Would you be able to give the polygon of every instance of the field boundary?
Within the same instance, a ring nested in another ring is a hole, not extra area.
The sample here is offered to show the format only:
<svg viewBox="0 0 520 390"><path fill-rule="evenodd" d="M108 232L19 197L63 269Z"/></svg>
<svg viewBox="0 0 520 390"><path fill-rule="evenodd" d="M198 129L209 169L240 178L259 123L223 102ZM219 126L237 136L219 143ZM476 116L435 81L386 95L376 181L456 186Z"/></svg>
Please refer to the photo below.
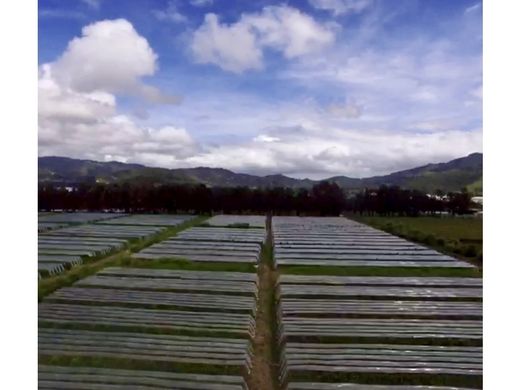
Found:
<svg viewBox="0 0 520 390"><path fill-rule="evenodd" d="M99 256L89 259L65 272L57 275L43 278L38 281L38 300L39 302L46 296L58 289L64 287L69 286L81 279L94 274L100 270L107 267L125 265L131 263L131 255L147 247L171 237L182 231L198 224L209 218L207 215L202 215L173 227L167 228L156 234L146 238L138 240L130 240L126 247L119 251L103 256Z"/></svg>

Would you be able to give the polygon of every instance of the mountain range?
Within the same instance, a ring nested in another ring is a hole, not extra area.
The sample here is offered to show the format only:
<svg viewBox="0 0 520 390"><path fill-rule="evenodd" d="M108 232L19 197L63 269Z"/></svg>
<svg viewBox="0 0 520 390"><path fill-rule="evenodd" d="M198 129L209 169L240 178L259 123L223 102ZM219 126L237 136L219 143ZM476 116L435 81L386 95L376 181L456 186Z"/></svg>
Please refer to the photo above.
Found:
<svg viewBox="0 0 520 390"><path fill-rule="evenodd" d="M475 194L482 194L483 153L474 153L467 156L442 163L430 164L381 176L362 178L352 178L344 176L337 176L322 180L296 179L279 174L275 175L259 176L233 172L227 169L202 167L177 169L153 168L138 164L130 164L118 162L102 162L53 156L38 157L38 183L52 183L60 185L76 185L80 183L115 183L136 182L154 184L158 183L179 184L203 184L213 187L230 187L245 186L254 188L269 187L308 188L323 180L331 181L348 190L356 190L368 187L373 188L385 184L431 192L438 189L444 191L457 191L465 187Z"/></svg>

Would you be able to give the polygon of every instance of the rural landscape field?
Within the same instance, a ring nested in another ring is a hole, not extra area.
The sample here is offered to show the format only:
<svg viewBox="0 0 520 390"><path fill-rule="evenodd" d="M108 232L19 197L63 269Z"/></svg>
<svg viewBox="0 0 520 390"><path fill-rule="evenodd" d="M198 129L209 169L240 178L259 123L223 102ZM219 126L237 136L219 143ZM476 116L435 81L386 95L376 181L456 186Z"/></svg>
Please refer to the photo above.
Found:
<svg viewBox="0 0 520 390"><path fill-rule="evenodd" d="M350 388L363 389L427 387L431 389L478 388L482 386L482 272L473 265L343 217L317 217L238 215L109 214L111 213L40 213L39 256L39 388L186 388L315 389ZM460 221L448 217L441 220L447 228Z"/></svg>
<svg viewBox="0 0 520 390"><path fill-rule="evenodd" d="M482 2L478 0L292 0L288 1L160 0L39 0L38 5L38 191L37 276L38 388L48 390L190 389L239 390L474 390L484 388L483 341L484 205L482 135Z"/></svg>

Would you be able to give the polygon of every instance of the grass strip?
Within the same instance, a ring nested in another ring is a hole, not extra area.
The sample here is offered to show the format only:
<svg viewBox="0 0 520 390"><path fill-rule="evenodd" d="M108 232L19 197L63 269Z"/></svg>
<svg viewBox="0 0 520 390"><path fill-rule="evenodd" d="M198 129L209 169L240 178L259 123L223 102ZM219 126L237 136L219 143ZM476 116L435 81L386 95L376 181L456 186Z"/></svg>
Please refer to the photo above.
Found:
<svg viewBox="0 0 520 390"><path fill-rule="evenodd" d="M482 272L476 268L454 268L432 267L360 267L322 266L278 265L279 272L283 274L308 275L324 275L347 276L383 276L406 277L463 277L482 278Z"/></svg>
<svg viewBox="0 0 520 390"><path fill-rule="evenodd" d="M248 379L248 386L252 389L264 389L268 390L279 389L279 369L280 353L276 339L277 327L276 282L277 277L274 270L273 247L273 243L270 222L270 218L268 218L267 231L268 229L266 242L262 245L262 249L260 255L260 263L258 269L259 285L258 302L256 318L256 329L253 341L252 371Z"/></svg>
<svg viewBox="0 0 520 390"><path fill-rule="evenodd" d="M186 259L174 258L164 258L151 260L128 257L123 260L121 265L128 267L151 269L164 269L181 270L204 271L220 271L237 272L252 273L256 272L257 265L252 263L210 262L191 261Z"/></svg>
<svg viewBox="0 0 520 390"><path fill-rule="evenodd" d="M350 214L349 218L408 240L425 245L440 252L471 263L482 269L482 219L478 218L443 217L426 216L418 217L394 217L372 216L362 216L355 214Z"/></svg>
<svg viewBox="0 0 520 390"><path fill-rule="evenodd" d="M478 375L430 374L379 373L375 372L367 373L350 373L306 371L291 371L288 376L288 382L293 381L326 382L347 383L368 384L391 385L412 385L435 386L448 386L470 388L482 388L482 376Z"/></svg>
<svg viewBox="0 0 520 390"><path fill-rule="evenodd" d="M404 338L382 337L349 337L327 336L321 336L317 335L313 336L294 336L286 335L284 342L324 343L337 344L387 344L410 345L452 346L465 346L482 347L482 339L476 339L444 338Z"/></svg>
<svg viewBox="0 0 520 390"><path fill-rule="evenodd" d="M250 309L244 306L236 309L229 309L205 307L179 306L171 304L154 304L142 303L120 302L116 301L112 302L104 302L79 300L69 299L65 300L61 299L54 299L53 297L49 297L44 301L50 303L69 304L91 306L110 306L126 308L136 308L160 310L186 311L195 312L211 312L218 313L241 314L252 314Z"/></svg>
<svg viewBox="0 0 520 390"><path fill-rule="evenodd" d="M140 326L136 325L110 325L91 323L87 324L83 323L57 323L49 321L41 320L38 323L39 328L63 329L74 330L85 330L111 332L133 332L141 334L149 334L170 335L183 336L204 337L227 338L233 339L242 338L249 338L249 336L244 333L236 332L229 332L205 330L194 330L182 329L168 328L148 327L144 325Z"/></svg>
<svg viewBox="0 0 520 390"><path fill-rule="evenodd" d="M105 267L116 266L122 266L130 260L131 253L139 251L153 244L164 240L174 235L183 230L193 226L207 219L209 216L200 216L177 226L163 230L157 234L143 239L130 240L127 248L114 253L110 253L90 258L82 264L72 267L69 271L53 276L43 278L38 281L38 301L41 301L43 298L59 288L72 285L76 281L96 273Z"/></svg>
<svg viewBox="0 0 520 390"><path fill-rule="evenodd" d="M155 361L149 359L145 360L121 358L91 357L69 356L59 356L39 355L39 364L48 365L90 367L113 368L136 370L164 371L186 373L195 373L217 375L242 375L246 372L245 367L234 366L196 364Z"/></svg>

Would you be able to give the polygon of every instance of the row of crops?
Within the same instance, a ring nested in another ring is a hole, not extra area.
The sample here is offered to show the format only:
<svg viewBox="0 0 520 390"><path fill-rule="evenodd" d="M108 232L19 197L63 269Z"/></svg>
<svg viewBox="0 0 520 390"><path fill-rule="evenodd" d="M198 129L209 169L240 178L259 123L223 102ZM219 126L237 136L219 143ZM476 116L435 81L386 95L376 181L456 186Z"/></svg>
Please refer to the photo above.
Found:
<svg viewBox="0 0 520 390"><path fill-rule="evenodd" d="M49 213L43 212L38 214L38 232L42 232L61 228L72 225L81 224L118 218L125 215L120 213L92 213L86 212L64 213Z"/></svg>
<svg viewBox="0 0 520 390"><path fill-rule="evenodd" d="M275 245L275 260L278 265L341 266L402 267L429 267L472 268L472 265L458 260L384 232L374 229L362 224L342 218L311 218L289 217L274 217L273 226Z"/></svg>
<svg viewBox="0 0 520 390"><path fill-rule="evenodd" d="M170 388L197 389L243 389L245 377L250 371L250 337L255 332L256 294L256 275L247 273L180 271L155 269L113 268L106 269L69 287L63 288L48 296L39 306L39 324L40 388L124 388L138 388L142 386L147 389ZM48 364L71 360L78 362L83 367L73 367ZM133 367L131 371L118 368ZM107 366L119 366L107 370Z"/></svg>
<svg viewBox="0 0 520 390"><path fill-rule="evenodd" d="M262 244L265 242L266 237L265 216L219 215L211 218L201 227L193 227L179 233L173 238L155 244L135 254L134 257L142 259L179 258L197 262L254 263L258 262ZM238 225L242 227L234 227Z"/></svg>
<svg viewBox="0 0 520 390"><path fill-rule="evenodd" d="M281 389L434 390L463 390L480 388L482 381L482 281L475 277L407 276L405 271L424 269L471 271L471 265L429 249L343 218L273 217L272 224L275 305L274 341L277 359L271 363ZM39 387L43 389L117 389L121 388L166 389L245 389L255 369L253 343L258 343L257 319L265 307L259 307L259 276L254 272L216 271L221 263L230 268L261 262L261 251L269 235L264 217L223 215L215 217L133 254L133 267L109 267L47 295L39 306ZM145 216L133 215L88 224L71 226L40 235L42 249L60 244L62 250L97 251L105 245L123 246L134 237L147 237L191 216ZM179 269L179 259L188 260L193 270ZM342 269L341 275L334 275L335 269ZM195 270L201 264L208 270Z"/></svg>
<svg viewBox="0 0 520 390"><path fill-rule="evenodd" d="M273 230L275 245L275 261L282 271L277 286L278 344L281 356L280 383L290 389L395 389L441 389L480 388L482 379L482 279L458 277L428 277L346 276L323 275L322 269L328 266L341 266L368 267L375 270L381 267L426 267L467 268L471 265L371 228L342 218L317 218L273 217ZM286 273L295 265L308 266L306 274L297 275Z"/></svg>
<svg viewBox="0 0 520 390"><path fill-rule="evenodd" d="M167 227L178 225L194 217L192 216L146 215L118 216L114 219L114 214L98 213L62 213L39 216L40 219L49 219L53 218L60 224L66 223L65 227L51 229L38 233L38 265L39 277L58 274L72 267L90 259L106 255L112 252L119 251L126 247L130 241L143 239L159 233ZM90 221L98 221L94 223L82 223Z"/></svg>
<svg viewBox="0 0 520 390"><path fill-rule="evenodd" d="M39 389L123 389L248 389L245 380L250 374L252 367L252 352L251 341L255 334L258 294L258 278L256 273L199 271L157 268L150 258L150 268L110 267L76 282L71 287L64 287L45 297L39 307ZM163 248L166 257L190 258L191 251L199 248L206 254L214 254L226 263L229 257L218 253L231 247L241 256L242 252L232 245L246 245L245 255L249 261L256 261L261 245L265 238L265 229L259 229L252 239L247 228L239 230L224 227L187 229L168 241Z"/></svg>

